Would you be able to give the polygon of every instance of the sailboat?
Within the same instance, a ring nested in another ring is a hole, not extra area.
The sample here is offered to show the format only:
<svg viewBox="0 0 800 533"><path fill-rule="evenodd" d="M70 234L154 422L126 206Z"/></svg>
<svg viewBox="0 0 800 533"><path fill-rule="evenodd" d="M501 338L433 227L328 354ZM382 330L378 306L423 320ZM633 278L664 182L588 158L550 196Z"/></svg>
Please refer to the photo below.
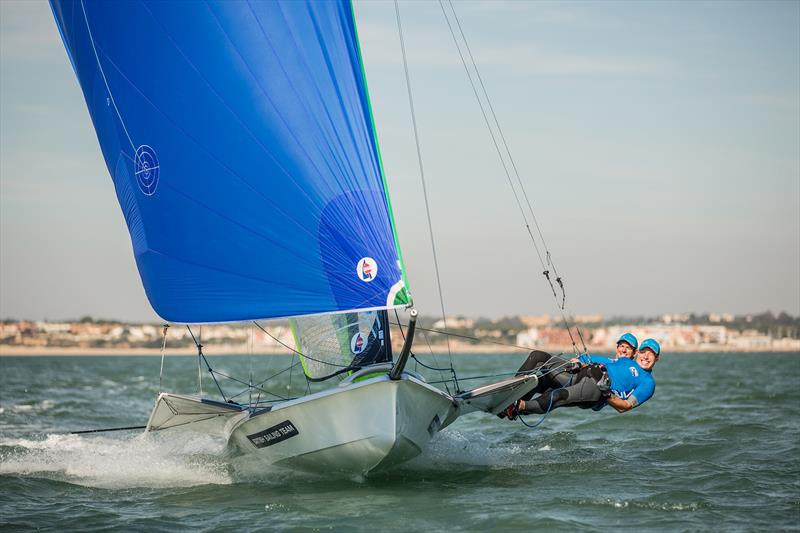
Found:
<svg viewBox="0 0 800 533"><path fill-rule="evenodd" d="M517 376L464 392L451 393L436 387L406 367L413 343L416 319L382 164L352 6L349 1L194 2L51 0L52 11L83 93L130 234L135 260L148 300L158 315L172 324L197 324L290 318L306 379L332 383L328 389L292 399L238 403L201 396L160 393L146 427L148 432L187 429L224 435L232 450L289 466L367 472L408 460L422 452L432 437L462 415L476 410L497 413L536 386L536 375ZM406 310L409 318L402 349L397 358L392 354L388 310Z"/></svg>

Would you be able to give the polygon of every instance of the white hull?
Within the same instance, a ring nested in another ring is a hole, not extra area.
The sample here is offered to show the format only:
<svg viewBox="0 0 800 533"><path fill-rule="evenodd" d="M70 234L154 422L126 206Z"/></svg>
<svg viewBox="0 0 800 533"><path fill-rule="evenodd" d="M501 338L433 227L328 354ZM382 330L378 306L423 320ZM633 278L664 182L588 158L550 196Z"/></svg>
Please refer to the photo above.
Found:
<svg viewBox="0 0 800 533"><path fill-rule="evenodd" d="M400 380L392 381L385 375L339 389L334 389L281 404L269 411L251 416L238 422L229 435L229 444L240 451L254 453L267 462L314 470L337 470L366 473L380 467L404 462L420 454L437 431L455 419L456 406L450 396L406 374ZM257 434L277 426L260 439ZM279 433L282 426L284 433L293 433L287 437Z"/></svg>
<svg viewBox="0 0 800 533"><path fill-rule="evenodd" d="M340 386L317 393L277 404L271 408L253 412L239 406L161 393L148 425L149 431L179 427L221 434L227 438L231 450L237 453L250 454L267 463L317 471L339 471L362 473L404 462L422 453L432 437L462 414L476 409L497 412L536 385L536 378L531 376L509 380L454 397L407 373L403 373L400 380L391 380L386 373L371 374L362 381L345 380Z"/></svg>

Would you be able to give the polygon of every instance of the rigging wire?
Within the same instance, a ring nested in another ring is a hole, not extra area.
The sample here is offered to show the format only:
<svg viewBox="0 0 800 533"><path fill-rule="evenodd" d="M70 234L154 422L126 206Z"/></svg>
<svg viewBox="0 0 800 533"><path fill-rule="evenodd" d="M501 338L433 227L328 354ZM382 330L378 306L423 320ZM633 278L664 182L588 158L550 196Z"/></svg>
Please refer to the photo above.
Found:
<svg viewBox="0 0 800 533"><path fill-rule="evenodd" d="M350 365L346 365L320 360L307 355L298 351L280 340L255 321L253 323L263 332L277 343L294 353L296 355L301 356L309 360L316 362L322 363L327 365L341 368L345 369L350 368Z"/></svg>
<svg viewBox="0 0 800 533"><path fill-rule="evenodd" d="M227 397L226 401L230 402L231 400L249 391L247 390L257 389L261 392L274 396L279 399L284 400L289 399L285 397L262 388L258 385L252 385L245 381L226 374L222 372L216 371L211 371L216 375L226 378L236 383L249 387L231 396Z"/></svg>
<svg viewBox="0 0 800 533"><path fill-rule="evenodd" d="M507 347L517 348L522 350L529 351L534 350L535 348L527 346L518 345L510 343L466 335L447 331L421 327L422 326L416 326L416 330L427 332L434 333L475 341L480 343L491 344ZM399 323L392 323L390 324L401 326Z"/></svg>
<svg viewBox="0 0 800 533"><path fill-rule="evenodd" d="M451 380L445 381L443 382L448 393L451 394L449 387L447 385L448 381L452 381L456 392L460 391L460 386L458 385L458 381L456 371L451 361L449 368L451 375ZM434 360L435 364L439 365L438 364L427 335L423 334L423 338L424 338L429 351ZM428 366L417 359L416 354L413 353L411 354L415 361L419 362L424 368ZM441 373L448 369L438 369Z"/></svg>
<svg viewBox="0 0 800 533"><path fill-rule="evenodd" d="M165 351L167 339L167 332L170 325L165 323L163 326L163 336L161 350L161 360L159 380L159 393L163 392L162 382L163 380L163 374L165 358Z"/></svg>
<svg viewBox="0 0 800 533"><path fill-rule="evenodd" d="M320 382L350 371L361 369L359 366L354 366L352 363L345 365L317 359L302 353L284 343L270 333L255 321L253 323L267 335L281 345L293 352L292 363L294 359L294 355L301 356L306 359L324 364L329 366L338 367L339 369L327 375L321 377L315 378L309 376L304 373L307 385L306 392L308 394L310 390L310 383L315 382ZM290 383L289 387L291 387L291 379L292 373L290 373ZM291 368L297 365L292 364Z"/></svg>
<svg viewBox="0 0 800 533"><path fill-rule="evenodd" d="M293 358L290 366L279 371L271 375L259 382L253 386L257 388L270 380L284 373L291 371L295 367L301 364L300 362L294 362L294 358Z"/></svg>
<svg viewBox="0 0 800 533"><path fill-rule="evenodd" d="M405 342L405 333L403 329L403 325L400 321L399 314L396 308L394 310L397 322L393 323L388 321L388 315L387 317L387 321L391 325L395 325L399 327L403 339ZM434 363L438 367L439 365L438 360L436 356L432 350L430 350ZM426 366L420 362L412 352L411 354L413 359L415 360L415 364L422 364L422 366ZM444 383L444 375L440 369L440 376ZM425 329L416 325L416 329L421 330ZM449 370L453 371L453 367L452 362ZM428 340L427 337L423 335L427 344ZM430 349L429 342L428 344Z"/></svg>
<svg viewBox="0 0 800 533"><path fill-rule="evenodd" d="M507 143L505 136L490 99L476 62L472 53L458 16L453 5L452 0L447 0L458 28L477 78L489 108L490 113L493 119L511 166L513 170L538 234L545 250L548 264L552 265L553 271L558 278L558 273L550 255L547 244L540 226L536 217L530 200L521 178L515 162Z"/></svg>
<svg viewBox="0 0 800 533"><path fill-rule="evenodd" d="M200 331L197 339L188 324L187 329L196 345L198 352L198 368L200 392L200 396L202 397L202 381L201 362L204 362L220 394L224 401L228 401L215 375L215 372L210 365L202 350L203 346L201 343L202 326L200 326ZM232 380L229 376L225 376Z"/></svg>
<svg viewBox="0 0 800 533"><path fill-rule="evenodd" d="M504 158L500 149L493 131L491 128L485 109L478 93L470 72L443 4L441 0L439 4L445 18L447 24L452 36L466 73L484 119L489 128L489 132L498 155L502 166L518 207L523 217L526 228L532 239L532 243L542 265L546 265L537 243L534 238L520 199L516 189L514 186Z"/></svg>
<svg viewBox="0 0 800 533"><path fill-rule="evenodd" d="M198 393L201 398L203 396L202 387L201 355L202 345L201 342L202 337L202 325L200 325L198 334L200 338L200 342L195 338L193 333L192 333L191 329L187 324L187 329L188 329L195 343L198 348Z"/></svg>
<svg viewBox="0 0 800 533"><path fill-rule="evenodd" d="M249 372L248 387L249 390L248 405L252 405L253 378L254 371L253 370L253 326L249 326L248 347Z"/></svg>
<svg viewBox="0 0 800 533"><path fill-rule="evenodd" d="M534 248L542 266L544 275L551 290L576 354L581 353L572 334L571 327L565 313L566 297L563 279L558 273L528 196L512 156L496 114L465 35L451 0L447 0L452 12L479 83L512 168L516 176L519 188L522 193L542 244L545 253L544 258L529 223L528 218L510 174L509 170L481 98L444 5L443 0L439 0L439 4L459 55L497 153ZM555 282L558 286L561 293L561 303L550 275L550 267L556 277ZM584 352L588 351L580 329L575 326Z"/></svg>
<svg viewBox="0 0 800 533"><path fill-rule="evenodd" d="M410 110L414 135L417 156L422 186L430 239L440 305L442 313L443 325L447 328L445 307L440 273L437 254L429 202L422 155L419 138L414 105L406 52L398 0L394 0L395 11L400 43ZM452 368L452 354L448 337L447 343L450 365Z"/></svg>

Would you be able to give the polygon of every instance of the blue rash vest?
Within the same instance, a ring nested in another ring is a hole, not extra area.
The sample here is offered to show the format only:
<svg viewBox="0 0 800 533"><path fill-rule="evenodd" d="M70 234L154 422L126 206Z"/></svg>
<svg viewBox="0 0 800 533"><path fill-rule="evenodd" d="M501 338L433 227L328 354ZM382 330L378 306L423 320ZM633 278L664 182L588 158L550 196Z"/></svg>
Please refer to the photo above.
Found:
<svg viewBox="0 0 800 533"><path fill-rule="evenodd" d="M642 404L653 396L656 384L651 372L641 368L635 360L627 358L612 359L600 356L583 355L578 358L582 364L601 364L605 366L611 383L611 389L614 394L629 401L635 407Z"/></svg>

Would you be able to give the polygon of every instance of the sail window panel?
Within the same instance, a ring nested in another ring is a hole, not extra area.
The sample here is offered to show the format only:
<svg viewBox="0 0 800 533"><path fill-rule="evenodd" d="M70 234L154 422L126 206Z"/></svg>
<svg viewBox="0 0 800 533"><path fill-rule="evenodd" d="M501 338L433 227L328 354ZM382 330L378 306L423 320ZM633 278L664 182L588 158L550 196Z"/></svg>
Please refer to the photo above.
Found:
<svg viewBox="0 0 800 533"><path fill-rule="evenodd" d="M290 320L305 375L313 380L322 380L337 376L344 376L348 370L384 362L391 362L392 357L388 318L386 311L366 311L368 312L330 314L296 318Z"/></svg>

